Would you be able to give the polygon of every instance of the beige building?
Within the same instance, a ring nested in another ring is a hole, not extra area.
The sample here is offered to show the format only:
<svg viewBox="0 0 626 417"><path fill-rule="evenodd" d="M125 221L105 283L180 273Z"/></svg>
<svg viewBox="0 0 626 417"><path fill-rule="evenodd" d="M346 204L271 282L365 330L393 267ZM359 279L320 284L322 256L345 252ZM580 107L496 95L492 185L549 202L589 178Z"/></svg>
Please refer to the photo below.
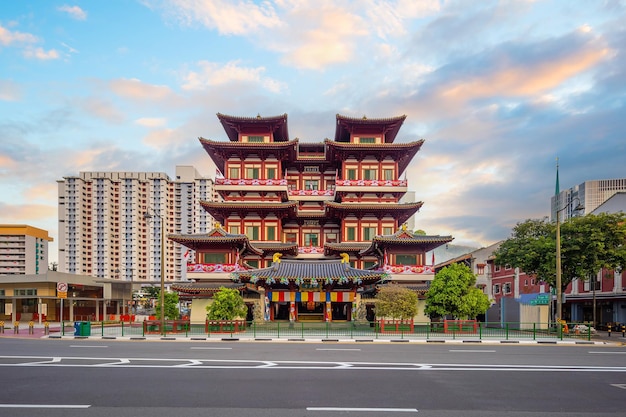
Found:
<svg viewBox="0 0 626 417"><path fill-rule="evenodd" d="M144 282L160 280L162 263L164 267L164 277L168 281L185 279L186 267L184 269L186 248L163 237L175 233L203 233L214 228L214 219L203 210L198 209L198 201L214 200L212 179L202 177L192 166L177 166L174 181L164 172L80 172L78 176L70 176L58 181L59 271L74 274L88 275L100 278ZM165 258L161 262L162 252Z"/></svg>
<svg viewBox="0 0 626 417"><path fill-rule="evenodd" d="M48 252L48 242L54 241L46 231L32 226L20 224L0 224L0 281L3 275L45 274L47 272L49 259Z"/></svg>

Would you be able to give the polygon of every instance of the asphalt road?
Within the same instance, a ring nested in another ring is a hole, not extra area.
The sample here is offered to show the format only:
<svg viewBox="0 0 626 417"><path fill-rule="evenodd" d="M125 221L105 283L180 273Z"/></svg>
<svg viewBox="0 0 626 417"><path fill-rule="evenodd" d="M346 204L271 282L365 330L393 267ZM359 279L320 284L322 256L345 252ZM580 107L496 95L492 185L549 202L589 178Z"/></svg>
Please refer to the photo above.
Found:
<svg viewBox="0 0 626 417"><path fill-rule="evenodd" d="M356 343L236 342L129 342L82 340L38 340L0 339L0 416L187 416L305 416L310 417L345 416L504 416L626 416L626 347L610 347L591 345L530 345L448 344L436 345Z"/></svg>

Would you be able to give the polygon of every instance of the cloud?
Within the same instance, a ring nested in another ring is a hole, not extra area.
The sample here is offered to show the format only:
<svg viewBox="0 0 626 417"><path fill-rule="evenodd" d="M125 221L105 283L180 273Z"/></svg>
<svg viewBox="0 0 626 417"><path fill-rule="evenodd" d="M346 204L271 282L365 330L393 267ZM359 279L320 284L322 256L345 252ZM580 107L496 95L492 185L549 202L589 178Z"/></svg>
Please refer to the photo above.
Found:
<svg viewBox="0 0 626 417"><path fill-rule="evenodd" d="M34 48L31 47L24 49L23 54L26 58L33 58L41 60L45 60L58 59L61 55L54 49L46 51L40 47Z"/></svg>
<svg viewBox="0 0 626 417"><path fill-rule="evenodd" d="M172 18L184 25L200 24L210 29L216 29L221 35L241 35L253 33L263 29L275 28L282 24L271 3L267 2L258 3L251 1L207 0L148 0L143 3L154 9L162 9L168 18Z"/></svg>
<svg viewBox="0 0 626 417"><path fill-rule="evenodd" d="M173 93L169 86L147 84L138 79L132 79L118 79L110 81L108 85L111 91L119 96L136 100L157 101L168 100L172 98Z"/></svg>
<svg viewBox="0 0 626 417"><path fill-rule="evenodd" d="M5 46L9 46L15 43L20 44L27 44L34 43L38 42L38 38L32 34L15 31L11 31L0 24L0 44Z"/></svg>
<svg viewBox="0 0 626 417"><path fill-rule="evenodd" d="M219 86L238 82L249 83L256 83L265 89L273 93L278 93L286 88L284 84L276 80L261 76L265 71L264 67L249 68L240 66L238 61L232 61L222 65L212 62L202 61L197 64L200 70L196 71L189 71L184 77L184 81L182 88L188 90L201 90L210 87Z"/></svg>
<svg viewBox="0 0 626 417"><path fill-rule="evenodd" d="M21 99L22 94L21 87L16 83L10 80L0 80L0 100L5 101L17 101Z"/></svg>
<svg viewBox="0 0 626 417"><path fill-rule="evenodd" d="M53 219L57 219L57 206L52 204L48 205L40 204L9 204L0 202L0 211L2 214L4 223L27 224L33 222L37 223L45 219L51 220Z"/></svg>
<svg viewBox="0 0 626 417"><path fill-rule="evenodd" d="M74 6L64 5L59 7L58 6L57 10L64 12L68 14L73 18L77 20L86 20L87 16L87 13L82 9L78 6Z"/></svg>
<svg viewBox="0 0 626 417"><path fill-rule="evenodd" d="M78 103L77 107L81 109L92 116L96 117L110 123L118 124L124 122L126 119L126 115L111 102L101 97L95 96L77 100Z"/></svg>
<svg viewBox="0 0 626 417"><path fill-rule="evenodd" d="M135 120L135 124L146 127L160 127L165 125L167 121L165 118L140 118Z"/></svg>

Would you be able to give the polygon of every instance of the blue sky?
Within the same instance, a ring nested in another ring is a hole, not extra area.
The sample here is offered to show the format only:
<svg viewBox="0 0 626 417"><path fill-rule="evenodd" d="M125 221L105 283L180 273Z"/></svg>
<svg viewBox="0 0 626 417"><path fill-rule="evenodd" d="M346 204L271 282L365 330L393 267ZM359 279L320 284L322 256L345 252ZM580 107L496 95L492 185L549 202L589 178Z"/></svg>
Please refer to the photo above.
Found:
<svg viewBox="0 0 626 417"><path fill-rule="evenodd" d="M288 114L290 137L317 142L334 137L335 115L379 117L408 116L396 141L427 140L407 171L408 186L425 205L416 217L416 226L431 234L453 235L457 244L485 246L508 236L516 222L548 215L550 198L555 189L555 159L559 156L561 190L591 179L625 178L626 133L626 2L617 0L397 1L288 0L264 1L179 0L39 1L5 1L0 9L0 223L23 223L46 229L57 240L57 180L84 171L161 171L173 176L176 165L195 165L203 175L212 176L215 171L196 138L227 139L215 115L219 112L239 116ZM51 245L51 260L56 259L56 245Z"/></svg>

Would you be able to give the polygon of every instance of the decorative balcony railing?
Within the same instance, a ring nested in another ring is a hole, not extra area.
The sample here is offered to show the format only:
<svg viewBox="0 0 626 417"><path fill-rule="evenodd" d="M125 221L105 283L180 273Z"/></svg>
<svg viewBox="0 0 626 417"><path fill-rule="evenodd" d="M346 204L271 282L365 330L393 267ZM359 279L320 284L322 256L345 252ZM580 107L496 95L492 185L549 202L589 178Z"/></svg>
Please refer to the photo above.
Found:
<svg viewBox="0 0 626 417"><path fill-rule="evenodd" d="M303 247L298 247L298 253L305 254L320 254L324 253L324 248L322 247L305 246Z"/></svg>
<svg viewBox="0 0 626 417"><path fill-rule="evenodd" d="M395 186L402 187L407 187L407 180L338 180L336 183L337 186L369 186L374 187L378 186L383 187Z"/></svg>
<svg viewBox="0 0 626 417"><path fill-rule="evenodd" d="M252 186L256 185L269 186L287 186L289 182L285 179L237 179L219 178L215 178L215 185L237 185Z"/></svg>
<svg viewBox="0 0 626 417"><path fill-rule="evenodd" d="M187 273L228 273L247 269L237 264L211 264L195 263L187 264Z"/></svg>
<svg viewBox="0 0 626 417"><path fill-rule="evenodd" d="M378 271L383 271L392 274L435 274L435 269L433 265L386 265L378 269Z"/></svg>
<svg viewBox="0 0 626 417"><path fill-rule="evenodd" d="M335 190L298 190L292 189L294 190L289 190L289 195L292 196L334 196L335 192Z"/></svg>

